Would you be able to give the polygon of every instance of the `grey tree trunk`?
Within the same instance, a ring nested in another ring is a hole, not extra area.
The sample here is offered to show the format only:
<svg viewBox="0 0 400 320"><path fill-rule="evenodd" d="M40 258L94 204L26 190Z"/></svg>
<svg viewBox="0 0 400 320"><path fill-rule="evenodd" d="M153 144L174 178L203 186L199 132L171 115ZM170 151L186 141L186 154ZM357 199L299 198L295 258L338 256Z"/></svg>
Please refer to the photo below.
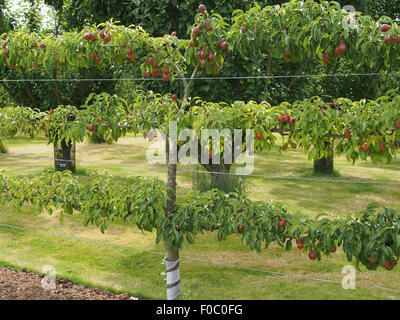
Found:
<svg viewBox="0 0 400 320"><path fill-rule="evenodd" d="M179 257L179 250L174 251L169 245L167 240L165 241L166 253L166 262L167 284L167 300L176 300L180 295L180 280ZM165 214L167 217L172 214L172 210L176 202L176 187L177 185L176 180L177 166L176 162L171 163L170 158L170 148L169 137L166 138L166 153L168 168L167 197L166 210ZM199 62L193 71L190 82L183 80L184 85L183 107L186 100L189 96L189 92L193 82L193 80L200 66ZM179 67L176 64L175 67L184 80L185 77Z"/></svg>
<svg viewBox="0 0 400 320"><path fill-rule="evenodd" d="M103 136L98 133L98 127L96 126L95 125L93 133L91 137L90 142L96 144L101 144L106 142L106 141Z"/></svg>
<svg viewBox="0 0 400 320"><path fill-rule="evenodd" d="M167 285L167 300L174 300L178 298L180 294L180 280L179 257L179 250L173 251L170 247L167 240L165 241L166 255L166 263ZM170 154L168 137L166 143L166 151L168 167L167 195L166 211L165 214L167 217L172 214L172 208L174 207L176 200L176 180L177 164L171 164L169 160L169 154Z"/></svg>
<svg viewBox="0 0 400 320"><path fill-rule="evenodd" d="M54 146L54 158L55 170L58 171L63 171L68 170L74 173L76 172L76 145L71 142L71 141L67 144L64 139L59 147L55 141Z"/></svg>
<svg viewBox="0 0 400 320"><path fill-rule="evenodd" d="M314 160L314 173L318 174L332 174L334 171L334 169L333 148L329 142L325 142L326 147L331 149L332 155L318 160Z"/></svg>

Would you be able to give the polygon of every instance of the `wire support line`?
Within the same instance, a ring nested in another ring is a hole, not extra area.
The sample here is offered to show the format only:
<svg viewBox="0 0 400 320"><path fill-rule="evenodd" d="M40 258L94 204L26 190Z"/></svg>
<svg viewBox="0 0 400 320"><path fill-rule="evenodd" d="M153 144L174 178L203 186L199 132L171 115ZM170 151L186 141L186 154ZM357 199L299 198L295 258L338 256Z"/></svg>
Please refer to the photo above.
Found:
<svg viewBox="0 0 400 320"><path fill-rule="evenodd" d="M181 259L183 259L194 262L207 263L217 265L223 267L248 271L252 272L256 272L279 276L295 278L299 280L308 280L326 283L338 284L342 285L342 281L331 280L286 273L276 271L272 271L255 268L241 266L209 260L189 257L184 256L180 256ZM143 249L122 245L94 240L87 239L79 237L63 235L27 228L20 227L4 224L0 224L0 227L22 231L25 231L53 237L66 239L85 242L88 243L117 248L131 250L163 256L167 255L161 252L150 250ZM375 289L400 294L400 290L392 289L379 286L373 286L363 285L357 284L356 287L371 289Z"/></svg>
<svg viewBox="0 0 400 320"><path fill-rule="evenodd" d="M279 176L270 175L254 174L241 174L233 172L222 172L210 171L192 170L178 169L176 173L196 173L203 174L226 175L239 176L261 178L283 180L308 181L313 182L328 182L339 183L362 184L394 185L400 185L400 182L388 181L370 181L354 180L332 179L325 179L311 178L301 177ZM51 161L56 161L74 163L81 163L100 166L121 167L130 167L140 169L146 169L150 170L166 172L168 168L158 168L150 166L142 166L130 164L122 164L106 163L94 162L82 160L70 160L58 159L50 157L38 156L14 155L7 154L5 155L0 155L0 159L3 157L24 158L27 159L39 159Z"/></svg>
<svg viewBox="0 0 400 320"><path fill-rule="evenodd" d="M178 77L174 78L174 80L186 81L193 80L235 80L258 79L280 79L303 78L345 77L366 76L400 76L400 73L348 73L326 74L312 74L292 75L248 76L232 76L210 77L192 77L194 78ZM108 82L115 81L166 81L161 78L92 78L55 78L49 79L0 79L0 82L56 82L73 82L110 81Z"/></svg>

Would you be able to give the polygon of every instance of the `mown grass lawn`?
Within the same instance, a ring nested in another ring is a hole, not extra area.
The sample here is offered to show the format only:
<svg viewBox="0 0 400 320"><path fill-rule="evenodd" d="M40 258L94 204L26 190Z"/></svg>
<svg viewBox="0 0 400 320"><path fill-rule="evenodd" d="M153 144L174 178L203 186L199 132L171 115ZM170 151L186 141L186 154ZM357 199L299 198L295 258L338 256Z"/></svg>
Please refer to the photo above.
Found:
<svg viewBox="0 0 400 320"><path fill-rule="evenodd" d="M127 292L134 296L153 299L165 299L164 266L160 255L86 242L0 227L0 264L41 272L42 266L50 264L56 268L58 276L69 278L77 282L118 292ZM274 275L181 259L182 299L400 299L400 294L374 289L343 290L341 285ZM322 212L332 215L346 215L361 211L371 202L377 201L383 204L399 208L400 187L396 185L347 183L259 178L248 178L248 194L252 199L284 202L291 211L301 211L312 216ZM348 264L341 250L319 262L310 261L306 253L296 249L289 252L275 245L257 255L242 245L239 238L233 237L220 243L214 233L208 233L198 237L195 245L189 246L182 252L182 256L215 261L266 270L340 281L342 267ZM155 234L143 234L133 226L115 222L104 235L94 227L84 227L80 215L66 216L61 223L58 215L37 214L27 207L19 211L6 206L0 208L0 224L6 224L54 233L160 252L164 252L163 245L155 246ZM277 147L271 152L257 155L254 174L269 176L300 177L354 181L400 181L400 160L388 165L360 162L353 166L343 158L335 159L336 174L331 177L315 177L312 173L312 164L301 151L293 150L280 154ZM129 136L112 145L79 144L77 149L78 171L79 178L90 183L89 171L96 169L102 173L106 171L121 179L134 175L166 177L165 167L149 165L146 161L146 149L149 144L144 139ZM23 137L17 137L8 141L11 155L0 155L0 169L4 169L9 174L37 174L53 168L52 158L52 147L40 138L33 140ZM390 272L381 270L372 272L364 268L357 273L358 284L386 287L399 290L400 268ZM191 173L179 173L178 182L178 191L182 197L191 187Z"/></svg>

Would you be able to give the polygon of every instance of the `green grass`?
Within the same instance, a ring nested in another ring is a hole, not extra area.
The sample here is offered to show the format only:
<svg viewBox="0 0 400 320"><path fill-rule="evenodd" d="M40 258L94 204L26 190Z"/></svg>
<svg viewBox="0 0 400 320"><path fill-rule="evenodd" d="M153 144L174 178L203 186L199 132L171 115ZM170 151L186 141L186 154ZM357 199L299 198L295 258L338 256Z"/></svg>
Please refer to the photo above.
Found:
<svg viewBox="0 0 400 320"><path fill-rule="evenodd" d="M75 282L117 292L127 292L136 297L155 299L165 299L165 288L163 256L126 249L0 227L0 264L41 272L42 265L51 264L56 268L59 277L71 279ZM181 259L182 299L400 299L399 294L372 289L343 290L341 285L286 277ZM283 201L291 211L300 211L312 215L320 213L347 215L364 209L368 203L375 201L397 207L400 194L400 186L392 185L356 184L258 178L247 178L249 196L254 200ZM222 242L217 241L216 233L207 233L198 237L195 244L186 248L181 254L187 257L217 261L223 263L338 281L342 279L341 268L348 264L341 250L319 262L311 262L305 253L297 249L287 252L276 245L257 254L242 245L239 238L232 237ZM141 232L131 225L118 222L112 224L104 236L94 227L84 227L80 215L66 216L62 223L57 215L36 214L28 206L19 211L6 206L0 208L0 223L18 226L63 235L72 235L77 237L159 252L164 252L163 245L155 246L155 234ZM312 165L301 151L293 150L280 154L277 147L270 152L258 155L255 162L255 173L268 176L305 177L348 180L359 180L400 181L400 163L398 159L388 166L361 162L353 166L343 158L335 159L336 173L331 176L313 176ZM150 166L145 160L147 142L139 138L128 137L111 146L105 145L79 144L77 148L78 169L77 174L82 181L88 181L91 170L107 171L117 177L123 178L136 175L166 177L165 166ZM52 147L43 140L31 140L21 136L8 141L11 155L0 155L0 168L11 174L38 174L53 167L52 160L19 158L13 156L24 155L52 158ZM363 269L357 273L358 284L375 285L396 289L400 279L399 267L390 272L381 270L373 272ZM181 197L191 188L191 173L181 173L178 177L178 189Z"/></svg>

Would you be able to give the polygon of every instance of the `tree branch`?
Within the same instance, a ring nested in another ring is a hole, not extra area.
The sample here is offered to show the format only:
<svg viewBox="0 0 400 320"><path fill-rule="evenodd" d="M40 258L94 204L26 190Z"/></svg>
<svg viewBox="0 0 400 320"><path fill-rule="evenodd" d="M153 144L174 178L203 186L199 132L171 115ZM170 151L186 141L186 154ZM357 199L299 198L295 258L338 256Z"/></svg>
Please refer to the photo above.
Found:
<svg viewBox="0 0 400 320"><path fill-rule="evenodd" d="M288 86L288 88L290 91L298 79L298 77L300 74L304 69L306 65L310 59L310 57L306 58L301 64L299 68L294 75L294 76Z"/></svg>
<svg viewBox="0 0 400 320"><path fill-rule="evenodd" d="M30 98L34 106L38 106L38 104L37 100L34 96L30 87L26 81L23 81L23 83L25 90L27 94ZM23 77L23 79L27 79L26 76L25 72L22 70L21 69L21 73Z"/></svg>
<svg viewBox="0 0 400 320"><path fill-rule="evenodd" d="M0 82L0 85L4 88L7 93L17 106L21 106L22 105L17 99L11 92L7 86L2 82Z"/></svg>
<svg viewBox="0 0 400 320"><path fill-rule="evenodd" d="M55 89L57 100L57 102L59 106L62 105L62 100L60 92L57 81L57 78L56 69L54 69L53 74L54 83Z"/></svg>

